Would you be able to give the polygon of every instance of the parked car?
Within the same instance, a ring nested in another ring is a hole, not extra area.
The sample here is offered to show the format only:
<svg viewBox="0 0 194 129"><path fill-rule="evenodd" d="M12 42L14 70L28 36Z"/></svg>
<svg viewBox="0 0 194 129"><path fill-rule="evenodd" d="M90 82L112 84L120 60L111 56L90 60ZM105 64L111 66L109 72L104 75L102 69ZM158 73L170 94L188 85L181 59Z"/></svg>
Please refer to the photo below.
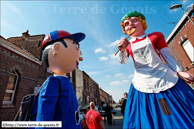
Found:
<svg viewBox="0 0 194 129"><path fill-rule="evenodd" d="M86 114L87 107L84 107L80 109L80 112L84 112L82 113ZM95 105L95 109L93 110L98 111L98 109Z"/></svg>
<svg viewBox="0 0 194 129"><path fill-rule="evenodd" d="M84 113L82 112L81 111L79 116L81 121L82 129L88 129L86 122L86 117Z"/></svg>
<svg viewBox="0 0 194 129"><path fill-rule="evenodd" d="M104 107L100 107L99 110L99 114L100 112L101 116L106 116L107 115L104 109ZM115 116L116 112L114 109L115 108L111 108L111 111Z"/></svg>
<svg viewBox="0 0 194 129"><path fill-rule="evenodd" d="M80 109L80 113L81 112L85 114L86 114L87 107L84 107Z"/></svg>

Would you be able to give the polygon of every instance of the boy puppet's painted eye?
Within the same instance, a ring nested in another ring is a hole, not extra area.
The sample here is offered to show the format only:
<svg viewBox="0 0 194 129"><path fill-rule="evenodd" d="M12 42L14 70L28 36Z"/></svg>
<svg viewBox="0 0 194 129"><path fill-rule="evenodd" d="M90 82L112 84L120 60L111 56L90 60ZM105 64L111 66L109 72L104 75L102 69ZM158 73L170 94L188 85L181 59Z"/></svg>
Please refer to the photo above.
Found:
<svg viewBox="0 0 194 129"><path fill-rule="evenodd" d="M76 42L73 42L73 44L76 44L77 49L80 49L80 44Z"/></svg>

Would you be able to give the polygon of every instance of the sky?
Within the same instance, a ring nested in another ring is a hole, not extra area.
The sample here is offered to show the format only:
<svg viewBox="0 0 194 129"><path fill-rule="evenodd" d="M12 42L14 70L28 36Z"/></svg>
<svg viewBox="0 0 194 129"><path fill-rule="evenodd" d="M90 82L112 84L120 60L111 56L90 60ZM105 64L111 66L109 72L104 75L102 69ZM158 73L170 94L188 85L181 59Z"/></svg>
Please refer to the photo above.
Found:
<svg viewBox="0 0 194 129"><path fill-rule="evenodd" d="M22 36L22 33L29 29L29 35L39 35L44 34L46 35L51 32L57 30L64 30L73 34L79 32L85 33L86 37L83 41L80 42L80 46L82 53L83 61L79 65L79 69L86 72L103 90L112 95L113 99L117 102L123 97L123 93L129 91L134 71L134 66L132 58L130 57L127 64L120 64L118 61L118 53L115 57L114 54L117 50L117 44L120 39L128 37L122 31L120 24L122 16L131 11L139 11L145 15L148 29L144 32L148 34L154 32L162 32L166 39L176 25L171 23L178 22L184 13L180 8L178 9L170 10L171 5L182 4L184 9L186 10L188 6L192 4L193 0L159 0L161 1L153 0L132 0L116 1L112 0L100 1L97 0L93 1L89 0L85 1L37 1L10 1L0 0L1 8L0 10L1 14L0 25L1 23L0 34L5 38Z"/></svg>

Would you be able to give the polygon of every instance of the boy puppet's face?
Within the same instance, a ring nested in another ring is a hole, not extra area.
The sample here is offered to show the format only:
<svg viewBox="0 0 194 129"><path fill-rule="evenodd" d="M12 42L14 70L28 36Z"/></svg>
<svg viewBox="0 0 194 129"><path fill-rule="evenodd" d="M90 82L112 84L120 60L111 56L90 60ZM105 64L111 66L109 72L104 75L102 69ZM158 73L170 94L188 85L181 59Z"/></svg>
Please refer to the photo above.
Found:
<svg viewBox="0 0 194 129"><path fill-rule="evenodd" d="M54 43L49 51L48 56L49 65L49 69L56 75L64 75L71 72L72 71L77 67L78 67L80 61L84 60L83 59L81 56L81 51L79 49L79 44L75 42L71 39L64 38L63 41L65 42L58 41Z"/></svg>

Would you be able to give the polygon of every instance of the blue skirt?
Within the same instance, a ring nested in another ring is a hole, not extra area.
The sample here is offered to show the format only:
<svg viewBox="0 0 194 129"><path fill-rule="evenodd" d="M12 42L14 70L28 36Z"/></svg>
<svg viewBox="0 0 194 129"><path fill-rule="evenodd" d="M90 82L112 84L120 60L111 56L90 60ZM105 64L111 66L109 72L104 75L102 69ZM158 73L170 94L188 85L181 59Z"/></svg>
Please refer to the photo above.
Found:
<svg viewBox="0 0 194 129"><path fill-rule="evenodd" d="M189 86L182 80L181 81L180 77L176 85L169 89L165 91L163 91L159 93L144 93L139 91L134 88L134 87L132 83L128 94L127 104L126 105L124 118L123 129L141 128L145 129L149 129L151 128L156 129L160 128L161 129L184 129L189 128L194 129L194 90Z"/></svg>

